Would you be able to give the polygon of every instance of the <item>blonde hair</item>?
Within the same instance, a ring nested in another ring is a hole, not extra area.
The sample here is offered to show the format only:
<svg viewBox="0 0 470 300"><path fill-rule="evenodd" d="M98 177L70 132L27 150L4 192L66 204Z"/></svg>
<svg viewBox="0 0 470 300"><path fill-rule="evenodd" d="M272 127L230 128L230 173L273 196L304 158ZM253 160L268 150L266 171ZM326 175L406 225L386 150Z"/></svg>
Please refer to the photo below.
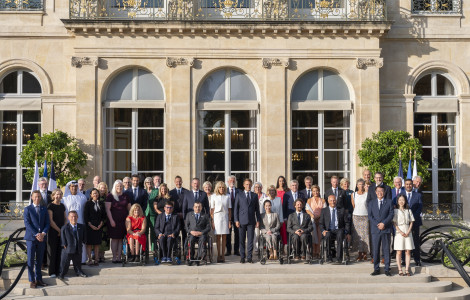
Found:
<svg viewBox="0 0 470 300"><path fill-rule="evenodd" d="M203 186L203 190L205 186L209 186L212 193L212 187L213 187L211 182L209 181L205 181L203 184L202 188Z"/></svg>
<svg viewBox="0 0 470 300"><path fill-rule="evenodd" d="M166 183L161 183L159 187L159 194L158 198L170 199L169 191L168 187ZM164 187L165 187L167 192L168 193L164 196L162 196L161 192L161 188Z"/></svg>
<svg viewBox="0 0 470 300"><path fill-rule="evenodd" d="M350 185L350 180L347 178L342 178L340 181L340 187L343 188L343 186L347 181Z"/></svg>
<svg viewBox="0 0 470 300"><path fill-rule="evenodd" d="M56 196L54 195L60 192L63 196L63 193L61 189L59 188L57 188L53 190L51 194L51 198L52 197Z"/></svg>
<svg viewBox="0 0 470 300"><path fill-rule="evenodd" d="M139 212L139 218L144 216L142 208L138 203L136 203L132 205L129 211L129 216L133 216L133 211L134 213L135 208L138 208Z"/></svg>
<svg viewBox="0 0 470 300"><path fill-rule="evenodd" d="M98 185L98 190L100 186L103 185L105 186L106 190L107 193L109 191L108 186L106 183L107 182L100 182Z"/></svg>
<svg viewBox="0 0 470 300"><path fill-rule="evenodd" d="M222 181L218 181L216 184L214 191L216 195L225 195L227 192L227 188L224 182ZM222 187L224 188L224 194L220 194L219 192L219 188Z"/></svg>

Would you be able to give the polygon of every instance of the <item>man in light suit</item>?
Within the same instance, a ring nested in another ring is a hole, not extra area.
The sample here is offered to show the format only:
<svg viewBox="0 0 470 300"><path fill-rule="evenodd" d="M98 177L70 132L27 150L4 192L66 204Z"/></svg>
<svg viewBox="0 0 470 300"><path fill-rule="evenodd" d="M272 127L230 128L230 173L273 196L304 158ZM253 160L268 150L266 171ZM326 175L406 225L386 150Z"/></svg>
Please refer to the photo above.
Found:
<svg viewBox="0 0 470 300"><path fill-rule="evenodd" d="M162 262L172 262L171 253L174 243L178 237L181 223L178 217L178 215L173 213L174 205L173 201L167 201L164 208L165 212L157 216L154 229L163 255Z"/></svg>
<svg viewBox="0 0 470 300"><path fill-rule="evenodd" d="M420 233L420 227L422 223L421 215L423 206L422 198L420 193L413 190L413 181L410 179L405 179L405 195L407 199L410 209L412 212L415 220L413 224L412 231L412 235L415 248L412 252L413 252L413 256L416 266L421 266L420 251L420 241L419 237Z"/></svg>
<svg viewBox="0 0 470 300"><path fill-rule="evenodd" d="M303 201L304 204L306 200L304 195L298 191L299 184L297 180L296 181L295 179L290 181L290 190L285 193L283 199L282 206L283 204L283 216L289 216L296 211L295 204L296 200L299 199Z"/></svg>
<svg viewBox="0 0 470 300"><path fill-rule="evenodd" d="M397 204L397 199L399 195L404 194L405 194L405 189L402 185L402 183L403 179L401 177L397 176L396 176L393 181L394 185L394 188L391 189L392 199L392 201L395 208Z"/></svg>
<svg viewBox="0 0 470 300"><path fill-rule="evenodd" d="M346 209L342 208L337 208L336 203L336 199L333 194L328 197L328 202L329 206L322 209L321 212L319 224L322 235L326 239L327 249L330 249L331 241L335 238L337 242L337 261L339 264L342 260L343 254L343 241L344 235L349 235L351 231L350 218ZM332 262L332 256L330 251L328 251L327 258L327 262Z"/></svg>
<svg viewBox="0 0 470 300"><path fill-rule="evenodd" d="M295 212L291 213L288 218L287 228L287 232L291 235L291 242L294 247L295 259L299 259L301 254L301 259L306 259L306 252L308 240L309 236L313 230L313 226L309 215L303 211L303 203L304 203L302 199L297 199L295 202Z"/></svg>
<svg viewBox="0 0 470 300"><path fill-rule="evenodd" d="M332 176L330 180L331 186L331 188L325 190L324 199L329 199L329 195L334 195L336 199L336 206L338 209L347 207L346 206L346 192L342 189L339 186L339 179L336 175Z"/></svg>
<svg viewBox="0 0 470 300"><path fill-rule="evenodd" d="M261 221L258 197L255 193L251 192L252 183L251 179L246 178L243 184L245 190L241 192L236 196L234 210L235 225L239 230L239 246L241 259L239 263L245 263L245 257L247 257L247 263L253 263L252 257L253 249L254 229L259 227L259 222ZM246 252L245 250L245 241L246 237L248 243Z"/></svg>
<svg viewBox="0 0 470 300"><path fill-rule="evenodd" d="M385 188L382 186L377 186L375 190L376 194L376 198L370 201L368 205L368 213L370 224L372 239L372 244L374 264L374 271L370 274L373 276L381 274L379 266L380 260L380 246L382 246L382 250L385 260L385 276L391 276L390 269L390 242L392 223L394 215L392 200L389 198L384 198L385 192Z"/></svg>
<svg viewBox="0 0 470 300"><path fill-rule="evenodd" d="M235 226L234 221L234 209L232 209L231 214L230 218L232 221L232 225L229 229L230 232L226 240L226 251L225 256L230 256L232 251L232 243L231 234L233 228L234 236L234 243L233 247L234 251L234 255L240 256L239 249L239 229ZM236 188L237 181L235 175L230 175L227 180L227 192L230 196L232 208L236 207L235 206L235 202L236 196L242 191Z"/></svg>
<svg viewBox="0 0 470 300"><path fill-rule="evenodd" d="M367 194L366 203L368 203L372 200L377 198L375 191L376 187L381 186L384 188L384 198L387 199L392 199L392 194L391 189L388 185L383 182L384 177L382 173L380 172L376 172L374 176L375 183L374 181L369 187L369 191L373 191Z"/></svg>
<svg viewBox="0 0 470 300"><path fill-rule="evenodd" d="M72 260L74 269L77 276L84 277L88 277L82 270L81 266L82 248L82 244L86 242L86 236L85 225L78 223L78 216L77 212L72 210L73 211L69 211L68 216L69 223L65 224L61 229L61 242L63 247L61 255L61 262L60 273L58 277L61 280L63 280L68 271L70 264L70 260Z"/></svg>
<svg viewBox="0 0 470 300"><path fill-rule="evenodd" d="M204 191L200 190L200 182L199 178L193 178L191 183L192 189L184 194L183 204L182 211L184 220L188 212L193 211L193 207L195 202L199 202L203 205L202 212L205 214L210 214L210 208L209 201L207 195Z"/></svg>
<svg viewBox="0 0 470 300"><path fill-rule="evenodd" d="M40 191L36 190L31 193L32 204L24 208L24 222L26 229L24 239L26 240L27 250L27 255L28 275L31 288L35 288L38 286L46 286L42 279L41 268L46 247L46 236L50 226L50 221L46 206L41 205L42 198Z"/></svg>
<svg viewBox="0 0 470 300"><path fill-rule="evenodd" d="M186 230L189 234L190 254L191 259L194 259L194 249L195 243L198 243L198 254L197 259L202 260L206 255L206 250L204 246L207 241L209 233L211 229L211 220L209 214L201 214L202 208L202 204L199 202L195 202L193 207L193 211L187 214L185 221L185 226ZM196 263L199 265L199 262Z"/></svg>

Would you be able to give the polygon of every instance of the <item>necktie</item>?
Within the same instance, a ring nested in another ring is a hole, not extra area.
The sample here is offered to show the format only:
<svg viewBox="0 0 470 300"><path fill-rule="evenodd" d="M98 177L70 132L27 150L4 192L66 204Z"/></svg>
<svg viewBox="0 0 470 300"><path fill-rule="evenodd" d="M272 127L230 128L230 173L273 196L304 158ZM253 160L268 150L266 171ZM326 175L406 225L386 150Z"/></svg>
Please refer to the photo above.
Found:
<svg viewBox="0 0 470 300"><path fill-rule="evenodd" d="M301 214L299 213L298 212L297 216L299 224L301 224Z"/></svg>
<svg viewBox="0 0 470 300"><path fill-rule="evenodd" d="M383 200L379 200L379 209L380 211L383 203Z"/></svg>
<svg viewBox="0 0 470 300"><path fill-rule="evenodd" d="M407 200L409 204L410 198L411 193L407 193Z"/></svg>
<svg viewBox="0 0 470 300"><path fill-rule="evenodd" d="M170 219L170 215L166 215L166 221L167 223Z"/></svg>
<svg viewBox="0 0 470 300"><path fill-rule="evenodd" d="M337 190L335 187L334 192L335 197L337 200L338 193L337 195Z"/></svg>
<svg viewBox="0 0 470 300"><path fill-rule="evenodd" d="M194 198L197 199L198 199L198 192L196 192L198 191L194 192Z"/></svg>
<svg viewBox="0 0 470 300"><path fill-rule="evenodd" d="M179 189L177 189L177 193L179 197L181 194L181 190Z"/></svg>
<svg viewBox="0 0 470 300"><path fill-rule="evenodd" d="M40 211L40 207L39 206L35 206L36 213L38 214L39 217Z"/></svg>
<svg viewBox="0 0 470 300"><path fill-rule="evenodd" d="M246 194L246 198L249 199L249 192L244 193Z"/></svg>
<svg viewBox="0 0 470 300"><path fill-rule="evenodd" d="M334 207L332 211L331 221L330 228L331 230L335 230L336 228L336 210Z"/></svg>
<svg viewBox="0 0 470 300"><path fill-rule="evenodd" d="M297 193L295 192L294 191L293 196L294 204L297 198Z"/></svg>
<svg viewBox="0 0 470 300"><path fill-rule="evenodd" d="M233 187L231 190L231 200L234 201L235 200L234 189Z"/></svg>
<svg viewBox="0 0 470 300"><path fill-rule="evenodd" d="M94 201L95 205L94 207L96 212L100 211L99 210L99 208L98 201Z"/></svg>
<svg viewBox="0 0 470 300"><path fill-rule="evenodd" d="M133 194L135 200L137 196L137 190L138 189L134 188L134 193Z"/></svg>
<svg viewBox="0 0 470 300"><path fill-rule="evenodd" d="M196 214L196 222L198 222L199 218L199 214Z"/></svg>
<svg viewBox="0 0 470 300"><path fill-rule="evenodd" d="M308 198L311 198L311 190L309 189L308 188L307 193Z"/></svg>

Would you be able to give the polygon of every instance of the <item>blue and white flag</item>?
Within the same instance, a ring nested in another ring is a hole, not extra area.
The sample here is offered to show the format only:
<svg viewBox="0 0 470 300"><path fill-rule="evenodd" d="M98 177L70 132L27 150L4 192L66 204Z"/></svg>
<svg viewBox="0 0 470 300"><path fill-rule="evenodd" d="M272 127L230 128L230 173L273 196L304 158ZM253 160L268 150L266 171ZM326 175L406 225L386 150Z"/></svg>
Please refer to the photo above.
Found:
<svg viewBox="0 0 470 300"><path fill-rule="evenodd" d="M418 176L417 169L417 165L416 158L414 159L413 174L412 179L416 178Z"/></svg>
<svg viewBox="0 0 470 300"><path fill-rule="evenodd" d="M35 166L33 180L31 191L31 195L34 190L38 190L38 183L39 175L38 162L39 161L35 160Z"/></svg>
<svg viewBox="0 0 470 300"><path fill-rule="evenodd" d="M51 171L49 183L48 190L51 191L52 191L57 188L56 178L54 170L53 160L51 160Z"/></svg>
<svg viewBox="0 0 470 300"><path fill-rule="evenodd" d="M43 177L48 178L47 163L47 158L45 158L44 166Z"/></svg>
<svg viewBox="0 0 470 300"><path fill-rule="evenodd" d="M407 174L407 179L412 179L412 172L413 174L412 166L412 162L410 158L409 163Z"/></svg>
<svg viewBox="0 0 470 300"><path fill-rule="evenodd" d="M402 161L400 158L399 163L399 167L398 174L397 176L402 178L402 179L404 178L403 174L403 170Z"/></svg>

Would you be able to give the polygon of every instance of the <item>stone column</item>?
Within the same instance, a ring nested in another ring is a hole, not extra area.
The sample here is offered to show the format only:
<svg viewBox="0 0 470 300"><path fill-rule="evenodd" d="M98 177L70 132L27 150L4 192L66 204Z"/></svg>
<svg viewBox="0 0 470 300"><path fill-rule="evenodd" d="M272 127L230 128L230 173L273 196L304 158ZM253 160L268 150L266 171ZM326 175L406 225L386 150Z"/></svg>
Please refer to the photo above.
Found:
<svg viewBox="0 0 470 300"><path fill-rule="evenodd" d="M405 94L404 97L405 97L406 113L406 131L410 133L412 136L414 133L414 100L415 94Z"/></svg>
<svg viewBox="0 0 470 300"><path fill-rule="evenodd" d="M459 98L459 109L460 115L459 129L460 143L459 147L460 153L459 158L460 164L460 182L457 184L460 184L460 202L463 203L463 218L467 220L470 218L470 201L466 200L466 191L470 191L470 135L465 132L466 128L470 122L470 95L461 95Z"/></svg>

